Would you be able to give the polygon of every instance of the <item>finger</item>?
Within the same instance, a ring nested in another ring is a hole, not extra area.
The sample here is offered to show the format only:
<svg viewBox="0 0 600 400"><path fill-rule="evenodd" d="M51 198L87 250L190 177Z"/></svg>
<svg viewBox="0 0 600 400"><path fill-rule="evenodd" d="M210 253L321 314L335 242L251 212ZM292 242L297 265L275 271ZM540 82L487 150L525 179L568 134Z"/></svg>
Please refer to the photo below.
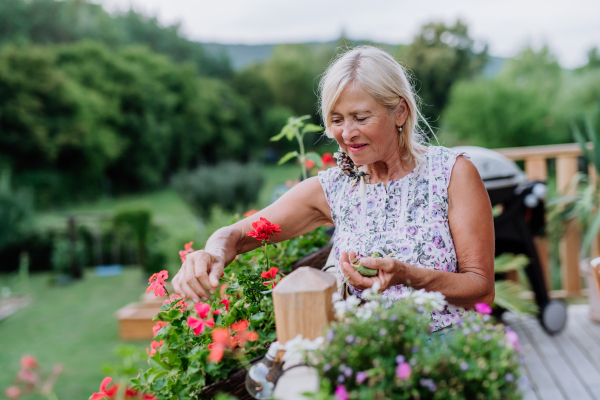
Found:
<svg viewBox="0 0 600 400"><path fill-rule="evenodd" d="M364 257L360 259L360 264L367 268L374 269L379 269L387 272L391 272L395 270L395 264L394 266L396 260L389 258L391 259L378 258Z"/></svg>
<svg viewBox="0 0 600 400"><path fill-rule="evenodd" d="M217 263L213 263L210 267L209 282L211 286L211 293L214 293L214 289L218 287L221 276L222 277L224 269L224 265L222 263L218 262Z"/></svg>
<svg viewBox="0 0 600 400"><path fill-rule="evenodd" d="M201 286L206 293L214 294L214 289L210 284L208 275L207 271L207 267L206 263L201 261L195 263L194 274L195 279Z"/></svg>
<svg viewBox="0 0 600 400"><path fill-rule="evenodd" d="M195 263L190 262L190 264L186 270L183 278L181 284L181 286L184 291L184 293L188 294L191 299L196 302L200 301L200 299L207 300L208 296L201 284L196 276ZM186 288L192 291L191 292L187 291L186 292Z"/></svg>
<svg viewBox="0 0 600 400"><path fill-rule="evenodd" d="M350 262L348 254L344 251L342 251L340 255L339 261L341 266L344 262Z"/></svg>
<svg viewBox="0 0 600 400"><path fill-rule="evenodd" d="M204 291L205 290L200 289L201 293L197 293L195 288L194 290L187 282L182 282L181 285L182 296L191 299L194 303L198 303L202 298L205 302L208 298L208 297Z"/></svg>
<svg viewBox="0 0 600 400"><path fill-rule="evenodd" d="M353 286L360 289L370 288L373 284L373 280L369 278L363 276L355 270L350 263L344 263L343 268L349 278L348 282Z"/></svg>
<svg viewBox="0 0 600 400"><path fill-rule="evenodd" d="M350 251L349 254L350 258L356 258L356 253L354 251Z"/></svg>
<svg viewBox="0 0 600 400"><path fill-rule="evenodd" d="M178 294L182 295L182 292L179 280L180 280L180 273L178 272L173 278L171 281L171 284L175 293Z"/></svg>

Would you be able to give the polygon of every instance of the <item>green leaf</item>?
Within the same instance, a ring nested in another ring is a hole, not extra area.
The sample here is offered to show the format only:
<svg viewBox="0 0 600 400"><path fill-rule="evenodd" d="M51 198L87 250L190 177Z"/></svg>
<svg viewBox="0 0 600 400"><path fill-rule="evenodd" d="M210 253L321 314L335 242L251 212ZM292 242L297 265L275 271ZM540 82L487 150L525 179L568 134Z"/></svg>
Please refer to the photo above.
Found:
<svg viewBox="0 0 600 400"><path fill-rule="evenodd" d="M155 359L154 357L150 357L148 361L151 368L153 368L159 371L163 371L165 372L169 370L169 366L165 363L160 360Z"/></svg>
<svg viewBox="0 0 600 400"><path fill-rule="evenodd" d="M253 314L250 318L252 325L257 326L259 325L262 320L264 320L265 314L264 312L260 312L260 313Z"/></svg>
<svg viewBox="0 0 600 400"><path fill-rule="evenodd" d="M586 232L582 243L581 250L582 254L587 255L592 245L594 239L598 233L600 229L600 211L597 211L593 221L590 225Z"/></svg>
<svg viewBox="0 0 600 400"><path fill-rule="evenodd" d="M278 141L286 135L286 129L287 125L286 125L279 134L276 135L270 138L270 141Z"/></svg>
<svg viewBox="0 0 600 400"><path fill-rule="evenodd" d="M309 159L314 162L318 168L320 168L324 165L323 164L321 157L315 152L309 152L304 156L308 159Z"/></svg>
<svg viewBox="0 0 600 400"><path fill-rule="evenodd" d="M494 304L517 314L525 314L536 315L538 311L537 305L535 303L531 298L526 298L527 292L523 286L514 282L503 280L495 281L495 297Z"/></svg>
<svg viewBox="0 0 600 400"><path fill-rule="evenodd" d="M157 391L158 391L164 388L167 384L167 379L164 377L162 377L158 379L152 384L152 388Z"/></svg>
<svg viewBox="0 0 600 400"><path fill-rule="evenodd" d="M303 135L305 133L321 132L323 131L323 127L311 123L307 123L302 130Z"/></svg>
<svg viewBox="0 0 600 400"><path fill-rule="evenodd" d="M298 153L297 151L293 151L286 154L279 160L278 165L281 165L293 158L296 157L298 157Z"/></svg>
<svg viewBox="0 0 600 400"><path fill-rule="evenodd" d="M495 258L494 263L494 273L505 273L511 271L519 271L524 269L529 263L529 259L524 255L515 255L506 253L502 254Z"/></svg>
<svg viewBox="0 0 600 400"><path fill-rule="evenodd" d="M587 135L589 139L592 143L594 147L594 153L595 157L592 161L596 169L600 174L600 137L594 128L592 124L590 119L586 116L586 125Z"/></svg>

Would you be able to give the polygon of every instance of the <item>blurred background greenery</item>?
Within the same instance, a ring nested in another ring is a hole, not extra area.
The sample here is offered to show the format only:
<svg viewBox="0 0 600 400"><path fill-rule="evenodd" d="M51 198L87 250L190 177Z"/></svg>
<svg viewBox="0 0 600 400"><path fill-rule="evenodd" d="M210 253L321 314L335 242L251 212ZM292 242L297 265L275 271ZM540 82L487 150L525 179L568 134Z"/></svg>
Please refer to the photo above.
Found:
<svg viewBox="0 0 600 400"><path fill-rule="evenodd" d="M459 20L452 24L433 22L424 24L411 43L391 44L351 40L342 35L332 42L246 46L196 43L184 37L177 26L162 26L156 19L136 12L108 13L102 6L83 0L1 0L0 5L0 212L0 287L4 297L29 294L34 304L0 323L0 389L11 383L21 354L34 353L43 363L63 362L67 378L60 379L56 390L61 398L87 398L103 378L98 366L111 359L110 349L118 342L114 311L141 294L148 274L167 268L172 274L181 266L177 252L190 240L198 250L212 232L249 208L263 208L272 202L274 189L301 176L296 165L275 166L279 157L296 147L292 141L269 142L291 115L312 115L312 123L322 124L316 108L318 79L334 56L349 45L374 44L388 51L410 69L426 115L436 134L432 141L446 146L471 145L495 148L573 142L569 124L587 117L600 127L600 54L597 48L590 49L586 65L570 71L561 67L551 49L525 47L514 58L494 58L470 33L467 25ZM316 133L305 137L306 150L335 152L336 144ZM109 264L126 265L125 274L108 278L96 277L88 267ZM29 279L28 272L40 272ZM73 283L80 274L85 279Z"/></svg>

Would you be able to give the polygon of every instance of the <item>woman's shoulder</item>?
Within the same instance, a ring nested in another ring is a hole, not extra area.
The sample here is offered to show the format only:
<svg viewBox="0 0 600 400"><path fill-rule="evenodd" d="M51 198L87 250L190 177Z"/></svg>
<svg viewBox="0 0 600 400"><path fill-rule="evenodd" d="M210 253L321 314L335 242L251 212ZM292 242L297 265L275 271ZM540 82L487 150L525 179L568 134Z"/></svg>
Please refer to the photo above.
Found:
<svg viewBox="0 0 600 400"><path fill-rule="evenodd" d="M469 155L466 151L460 150L455 149L442 146L429 146L427 154L435 160L446 161L452 160L454 162L458 156L464 156L468 159L470 159Z"/></svg>
<svg viewBox="0 0 600 400"><path fill-rule="evenodd" d="M337 166L323 171L319 171L318 175L318 179L325 193L327 200L330 205L336 196L333 196L333 194L344 188L349 182L349 177L343 173L343 171Z"/></svg>

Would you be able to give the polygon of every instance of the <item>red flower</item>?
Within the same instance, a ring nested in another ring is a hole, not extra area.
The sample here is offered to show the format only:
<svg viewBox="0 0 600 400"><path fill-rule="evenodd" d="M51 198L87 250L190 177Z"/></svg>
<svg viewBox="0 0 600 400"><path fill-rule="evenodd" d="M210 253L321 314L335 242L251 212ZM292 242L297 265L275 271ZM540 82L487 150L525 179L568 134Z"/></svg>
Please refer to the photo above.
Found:
<svg viewBox="0 0 600 400"><path fill-rule="evenodd" d="M224 299L222 300L221 300L220 304L224 304L225 306L226 311L229 311L230 301L228 299Z"/></svg>
<svg viewBox="0 0 600 400"><path fill-rule="evenodd" d="M24 355L21 359L21 364L22 368L27 369L29 369L34 368L38 366L38 364L37 360L33 357L29 355Z"/></svg>
<svg viewBox="0 0 600 400"><path fill-rule="evenodd" d="M187 255L194 252L195 250L192 248L193 242L189 242L184 245L185 250L179 251L180 258L182 263L185 262L186 258Z"/></svg>
<svg viewBox="0 0 600 400"><path fill-rule="evenodd" d="M163 345L163 341L161 340L159 341L152 341L151 346L151 351L148 347L147 349L147 353L149 356L153 356L156 353L157 349Z"/></svg>
<svg viewBox="0 0 600 400"><path fill-rule="evenodd" d="M125 394L126 398L137 398L138 396L138 391L127 386Z"/></svg>
<svg viewBox="0 0 600 400"><path fill-rule="evenodd" d="M243 215L244 217L248 217L255 214L259 212L259 210L256 210L253 209L249 210L245 213Z"/></svg>
<svg viewBox="0 0 600 400"><path fill-rule="evenodd" d="M307 169L310 170L315 166L315 162L310 159L307 159L305 163Z"/></svg>
<svg viewBox="0 0 600 400"><path fill-rule="evenodd" d="M263 282L263 285L268 285L266 286L272 285L271 289L272 287L273 289L276 285L274 280L276 275L278 271L278 268L274 267L270 267L269 271L264 271L261 273L261 277L267 279L269 279L269 281Z"/></svg>
<svg viewBox="0 0 600 400"><path fill-rule="evenodd" d="M205 319L207 316L210 310L210 306L209 304L198 302L194 307L194 309L197 313L200 318Z"/></svg>
<svg viewBox="0 0 600 400"><path fill-rule="evenodd" d="M38 379L37 375L33 372L29 370L25 369L22 369L17 375L17 380L20 381L31 384L35 384Z"/></svg>
<svg viewBox="0 0 600 400"><path fill-rule="evenodd" d="M326 153L324 153L321 158L322 162L325 166L335 166L336 164L336 162L332 154L328 152Z"/></svg>
<svg viewBox="0 0 600 400"><path fill-rule="evenodd" d="M166 327L167 323L163 321L159 321L154 325L153 330L154 335L155 337L160 329L162 329L165 325Z"/></svg>
<svg viewBox="0 0 600 400"><path fill-rule="evenodd" d="M223 356L225 349L230 348L231 345L229 335L229 330L225 328L216 328L212 333L213 343L208 346L210 353L208 357L208 361L211 362L219 363Z"/></svg>
<svg viewBox="0 0 600 400"><path fill-rule="evenodd" d="M118 385L113 385L112 389L107 389L107 387L110 383L112 379L109 377L105 377L102 382L100 386L100 392L92 394L89 400L102 400L106 397L110 399L114 397L118 390Z"/></svg>
<svg viewBox="0 0 600 400"><path fill-rule="evenodd" d="M281 232L278 224L273 224L266 219L261 217L259 221L252 223L253 231L247 232L247 235L253 237L260 241L268 241L271 235L279 236L276 234Z"/></svg>
<svg viewBox="0 0 600 400"><path fill-rule="evenodd" d="M244 347L247 341L254 341L258 340L258 336L257 332L247 331L249 325L247 320L241 320L231 325L230 327L235 333L231 340L233 341L232 346L234 347L239 344L240 347Z"/></svg>
<svg viewBox="0 0 600 400"><path fill-rule="evenodd" d="M153 274L149 279L149 286L146 291L146 293L150 293L150 291L154 291L155 296L160 297L165 296L165 289L164 287L166 284L165 280L168 279L168 271L164 270L160 272Z"/></svg>

